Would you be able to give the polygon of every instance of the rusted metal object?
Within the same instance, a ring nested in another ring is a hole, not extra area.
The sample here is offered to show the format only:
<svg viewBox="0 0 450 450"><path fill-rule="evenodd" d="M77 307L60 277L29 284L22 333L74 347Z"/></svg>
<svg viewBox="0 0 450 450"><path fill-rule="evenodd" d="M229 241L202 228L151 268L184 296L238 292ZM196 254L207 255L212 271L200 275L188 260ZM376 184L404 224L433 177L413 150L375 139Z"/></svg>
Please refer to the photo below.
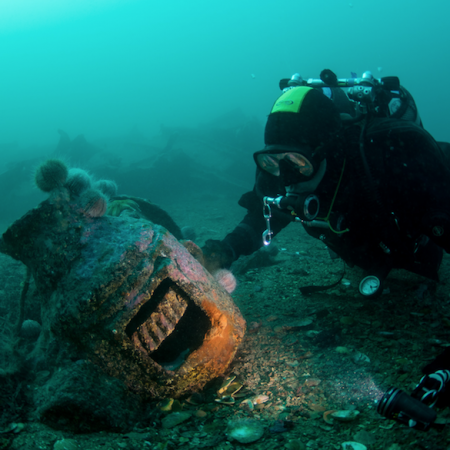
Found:
<svg viewBox="0 0 450 450"><path fill-rule="evenodd" d="M143 219L106 216L94 218L87 216L76 202L70 200L70 196L65 188L53 190L50 198L18 220L5 232L0 242L0 251L22 261L32 272L42 298L41 312L43 330L51 331L60 339L71 342L106 373L123 381L130 389L146 398L175 397L188 391L201 389L206 382L223 373L231 362L244 335L245 322L231 298L214 279L166 229Z"/></svg>

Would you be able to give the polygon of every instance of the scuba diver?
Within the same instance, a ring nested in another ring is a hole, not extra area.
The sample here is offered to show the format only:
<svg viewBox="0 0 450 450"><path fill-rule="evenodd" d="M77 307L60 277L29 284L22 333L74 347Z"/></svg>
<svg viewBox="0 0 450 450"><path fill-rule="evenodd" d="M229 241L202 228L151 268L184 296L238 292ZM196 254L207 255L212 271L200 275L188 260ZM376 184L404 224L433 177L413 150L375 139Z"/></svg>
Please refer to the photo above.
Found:
<svg viewBox="0 0 450 450"><path fill-rule="evenodd" d="M401 268L437 281L444 250L450 252L450 163L447 159L450 144L438 142L424 129L412 96L400 83L397 77L374 78L368 71L360 78L339 79L332 71L325 69L318 79L305 80L298 74L280 81L282 95L275 101L265 126L265 148L253 154L257 169L254 189L241 197L239 204L248 211L241 223L222 240L208 240L202 250L206 267L211 271L228 267L241 255L247 255L270 243L272 238L292 221L300 222L308 234L323 241L331 252L337 254L346 264L364 269L366 274L359 286L360 293L366 296L380 295L385 279L392 268Z"/></svg>

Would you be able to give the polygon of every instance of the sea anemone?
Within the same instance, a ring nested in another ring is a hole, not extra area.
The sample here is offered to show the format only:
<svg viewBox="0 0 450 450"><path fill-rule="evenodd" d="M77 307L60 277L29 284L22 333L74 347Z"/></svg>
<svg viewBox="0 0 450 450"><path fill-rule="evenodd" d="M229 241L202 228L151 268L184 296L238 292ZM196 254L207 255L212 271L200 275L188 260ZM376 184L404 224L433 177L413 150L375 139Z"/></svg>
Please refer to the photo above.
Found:
<svg viewBox="0 0 450 450"><path fill-rule="evenodd" d="M80 203L83 210L86 215L93 218L102 216L106 213L107 207L107 199L100 190L92 189L88 189L81 194L80 199Z"/></svg>
<svg viewBox="0 0 450 450"><path fill-rule="evenodd" d="M237 281L235 277L232 272L226 269L221 269L213 273L213 275L216 281L230 294L236 289L237 285Z"/></svg>
<svg viewBox="0 0 450 450"><path fill-rule="evenodd" d="M91 187L91 178L89 174L85 170L77 168L71 168L68 173L68 177L65 185L72 195L80 195L84 191Z"/></svg>
<svg viewBox="0 0 450 450"><path fill-rule="evenodd" d="M49 159L40 165L36 171L35 176L35 182L37 187L44 192L51 192L53 189L61 187L65 184L68 176L68 169L64 162L60 160L54 159Z"/></svg>
<svg viewBox="0 0 450 450"><path fill-rule="evenodd" d="M99 190L109 199L117 195L118 188L116 183L114 181L110 180L99 180L94 183L94 188Z"/></svg>

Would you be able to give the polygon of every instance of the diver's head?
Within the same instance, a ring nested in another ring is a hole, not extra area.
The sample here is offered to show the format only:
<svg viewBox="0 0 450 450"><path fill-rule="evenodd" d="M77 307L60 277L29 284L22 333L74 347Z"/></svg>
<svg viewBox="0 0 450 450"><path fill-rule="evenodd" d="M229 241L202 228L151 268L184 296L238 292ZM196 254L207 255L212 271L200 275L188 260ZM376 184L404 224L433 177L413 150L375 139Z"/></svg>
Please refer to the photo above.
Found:
<svg viewBox="0 0 450 450"><path fill-rule="evenodd" d="M284 186L289 186L315 179L319 173L324 171L326 154L332 149L332 140L340 127L341 122L339 114L333 102L319 90L302 86L298 86L285 91L276 101L268 118L265 130L265 148L254 154L255 161L260 169L276 177L281 177Z"/></svg>

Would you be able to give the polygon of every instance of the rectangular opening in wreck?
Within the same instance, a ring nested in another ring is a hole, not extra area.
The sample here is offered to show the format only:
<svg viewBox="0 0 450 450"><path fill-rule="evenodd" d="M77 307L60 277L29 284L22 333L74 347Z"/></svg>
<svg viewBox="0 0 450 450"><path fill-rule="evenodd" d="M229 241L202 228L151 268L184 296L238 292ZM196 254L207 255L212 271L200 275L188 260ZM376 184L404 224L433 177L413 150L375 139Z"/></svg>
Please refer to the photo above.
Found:
<svg viewBox="0 0 450 450"><path fill-rule="evenodd" d="M151 298L144 304L130 321L125 330L127 335L138 350L145 353L157 363L167 370L176 370L185 360L189 354L200 347L203 343L205 336L211 327L211 323L205 312L175 283L166 277L155 290Z"/></svg>

